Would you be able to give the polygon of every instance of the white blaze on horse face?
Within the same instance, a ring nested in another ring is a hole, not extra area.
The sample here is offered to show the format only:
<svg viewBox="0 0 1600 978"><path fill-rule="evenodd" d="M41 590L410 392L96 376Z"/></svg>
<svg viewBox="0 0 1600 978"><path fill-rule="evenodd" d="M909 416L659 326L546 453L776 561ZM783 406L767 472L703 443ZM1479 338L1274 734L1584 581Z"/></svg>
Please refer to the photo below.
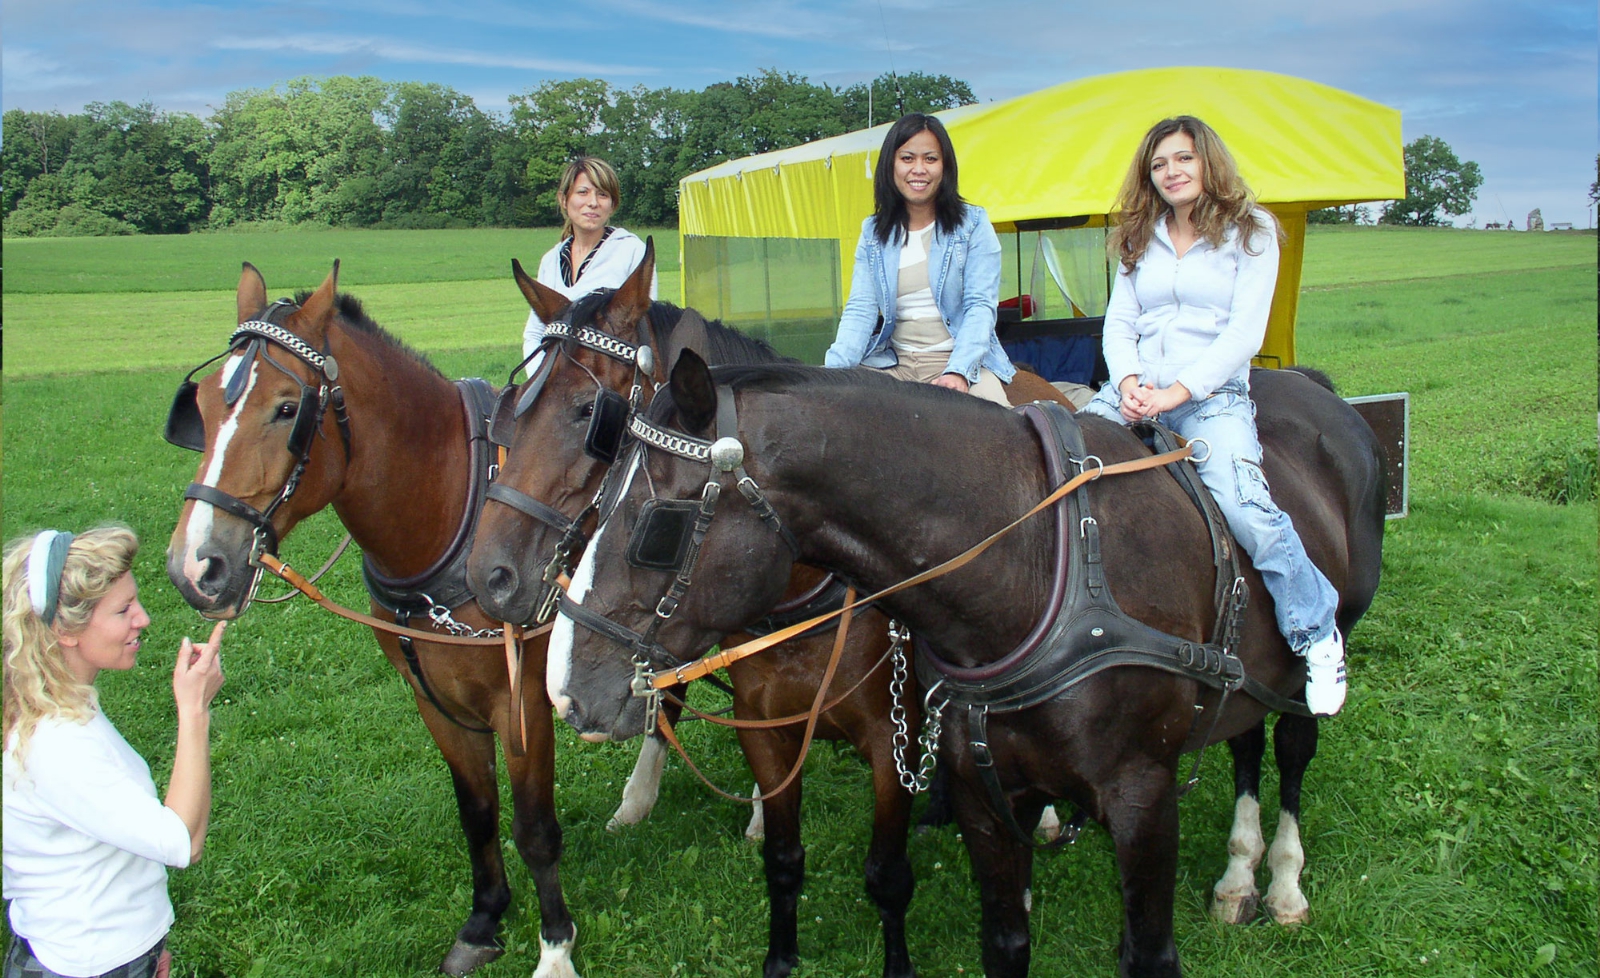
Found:
<svg viewBox="0 0 1600 978"><path fill-rule="evenodd" d="M554 620L547 647L547 692L558 715L565 719L571 707L571 698L567 694L567 685L571 677L571 661L575 635L575 625L572 619L563 613L558 613ZM608 518L598 526L594 536L586 548L566 593L571 601L581 604L593 585L596 556L601 548L603 537L610 525ZM642 462L643 453L635 453L618 499L626 495Z"/></svg>
<svg viewBox="0 0 1600 978"><path fill-rule="evenodd" d="M216 487L225 466L227 450L239 426L239 418L257 380L258 363L253 357L249 363L250 372L243 391L220 428L212 450L211 459L199 481L206 486ZM185 528L184 563L184 575L191 584L198 584L206 565L196 557L198 548L212 534L215 506L195 499ZM245 362L243 354L231 356L216 375L219 385L225 389L232 378Z"/></svg>

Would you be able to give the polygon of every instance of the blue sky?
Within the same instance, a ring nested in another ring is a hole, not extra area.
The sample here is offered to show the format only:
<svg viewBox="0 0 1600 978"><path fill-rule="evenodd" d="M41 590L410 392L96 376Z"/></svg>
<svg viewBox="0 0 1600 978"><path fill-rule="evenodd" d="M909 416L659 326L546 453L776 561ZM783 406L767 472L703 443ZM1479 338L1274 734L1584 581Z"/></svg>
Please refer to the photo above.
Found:
<svg viewBox="0 0 1600 978"><path fill-rule="evenodd" d="M431 0L210 0L5 0L0 12L0 100L5 108L76 112L88 101L143 101L204 116L232 90L267 86L303 75L364 74L446 84L472 96L483 109L504 110L507 96L553 78L598 77L620 86L698 88L770 67L836 85L863 81L890 69L948 74L967 81L981 100L1000 100L1082 76L1165 65L1216 65L1282 72L1329 84L1402 110L1404 139L1435 134L1482 168L1487 178L1474 211L1479 224L1511 218L1520 228L1533 206L1546 218L1585 227L1600 124L1597 12L1594 0L1352 0L1299 4L1277 0L1118 3L1018 0L589 0L585 3L472 2L452 5ZM1307 131L1307 152L1315 152L1315 133Z"/></svg>

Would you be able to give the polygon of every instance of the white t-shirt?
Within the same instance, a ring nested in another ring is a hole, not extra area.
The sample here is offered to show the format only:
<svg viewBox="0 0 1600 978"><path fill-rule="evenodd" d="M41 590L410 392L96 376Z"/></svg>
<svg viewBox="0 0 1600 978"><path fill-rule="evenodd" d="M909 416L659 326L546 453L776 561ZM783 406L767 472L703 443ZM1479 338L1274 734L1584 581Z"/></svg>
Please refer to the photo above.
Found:
<svg viewBox="0 0 1600 978"><path fill-rule="evenodd" d="M97 975L129 961L153 947L169 930L175 917L167 892L166 866L187 867L192 843L183 818L160 802L148 766L101 713L84 723L58 719L41 720L29 741L26 764L19 763L9 742L3 758L3 886L13 932L27 939L36 957L49 969L65 976Z"/></svg>
<svg viewBox="0 0 1600 978"><path fill-rule="evenodd" d="M565 238L543 256L536 277L536 281L573 300L602 288L619 288L644 259L645 242L625 229L616 226L595 251L578 279L570 287L562 281L560 254ZM523 336L523 358L528 357L538 345L543 334L543 323L535 312L530 310ZM653 301L657 296L657 278L653 269L649 295Z"/></svg>

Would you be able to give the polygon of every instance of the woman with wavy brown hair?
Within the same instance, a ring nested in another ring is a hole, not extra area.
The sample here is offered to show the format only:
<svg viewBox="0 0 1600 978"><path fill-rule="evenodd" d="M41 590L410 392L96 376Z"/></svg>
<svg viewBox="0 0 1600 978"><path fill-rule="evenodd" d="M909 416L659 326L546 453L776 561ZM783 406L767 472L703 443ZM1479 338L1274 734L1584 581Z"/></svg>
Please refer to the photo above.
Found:
<svg viewBox="0 0 1600 978"><path fill-rule="evenodd" d="M1119 265L1102 333L1110 380L1082 410L1124 424L1154 419L1205 449L1195 465L1274 599L1279 628L1293 650L1308 661L1307 702L1314 714L1331 715L1341 708L1346 692L1343 643L1334 620L1338 598L1330 582L1312 563L1290 519L1272 500L1264 472L1249 387L1249 366L1263 341L1276 283L1280 230L1272 214L1257 206L1230 153L1213 129L1190 115L1162 120L1146 133L1124 180L1107 246Z"/></svg>
<svg viewBox="0 0 1600 978"><path fill-rule="evenodd" d="M171 960L163 945L174 916L167 890L166 866L184 868L199 859L208 827L211 802L209 706L224 680L218 654L222 623L215 625L208 643L197 647L182 639L171 680L177 708L177 746L165 801L158 800L148 764L131 748L101 711L94 683L100 671L133 669L149 619L140 603L131 568L139 543L130 529L108 525L76 535L49 529L11 543L4 556L4 803L3 848L4 890L13 937L4 960L4 978L111 976L118 978L165 978Z"/></svg>

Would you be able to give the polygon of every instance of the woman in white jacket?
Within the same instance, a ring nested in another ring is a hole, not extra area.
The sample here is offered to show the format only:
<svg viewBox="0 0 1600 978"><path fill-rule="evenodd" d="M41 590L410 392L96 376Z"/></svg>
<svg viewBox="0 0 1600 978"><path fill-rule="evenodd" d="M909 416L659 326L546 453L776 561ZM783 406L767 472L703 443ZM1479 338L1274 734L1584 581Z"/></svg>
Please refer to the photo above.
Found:
<svg viewBox="0 0 1600 978"><path fill-rule="evenodd" d="M112 525L77 535L48 530L9 545L4 559L4 885L13 937L4 962L4 978L111 976L118 978L165 977L170 959L163 946L174 917L167 891L166 866L183 868L200 859L211 806L208 707L224 680L218 654L222 622L216 625L207 644L197 647L182 639L171 680L177 709L176 750L167 794L159 801L148 766L100 711L94 683L99 671L133 669L143 629L149 625L130 568L139 543L130 530Z"/></svg>
<svg viewBox="0 0 1600 978"><path fill-rule="evenodd" d="M1290 519L1273 501L1264 475L1249 388L1249 366L1264 337L1277 277L1279 229L1272 215L1258 206L1217 133L1195 117L1181 116L1160 122L1146 134L1127 175L1118 201L1119 221L1107 244L1120 263L1103 327L1104 354L1111 379L1083 410L1125 424L1151 418L1204 446L1196 467L1274 599L1279 628L1294 651L1308 660L1307 702L1314 714L1331 715L1341 708L1346 689L1342 640L1334 621L1338 598L1332 585L1310 560Z"/></svg>
<svg viewBox="0 0 1600 978"><path fill-rule="evenodd" d="M615 171L607 162L591 157L580 157L567 164L558 186L558 205L564 217L560 241L542 257L536 277L540 283L574 300L598 289L620 287L643 259L645 243L630 231L606 223L621 204L620 185ZM535 312L530 312L523 335L523 358L530 357L542 338L544 325ZM657 295L656 276L652 270L650 294L653 300Z"/></svg>

